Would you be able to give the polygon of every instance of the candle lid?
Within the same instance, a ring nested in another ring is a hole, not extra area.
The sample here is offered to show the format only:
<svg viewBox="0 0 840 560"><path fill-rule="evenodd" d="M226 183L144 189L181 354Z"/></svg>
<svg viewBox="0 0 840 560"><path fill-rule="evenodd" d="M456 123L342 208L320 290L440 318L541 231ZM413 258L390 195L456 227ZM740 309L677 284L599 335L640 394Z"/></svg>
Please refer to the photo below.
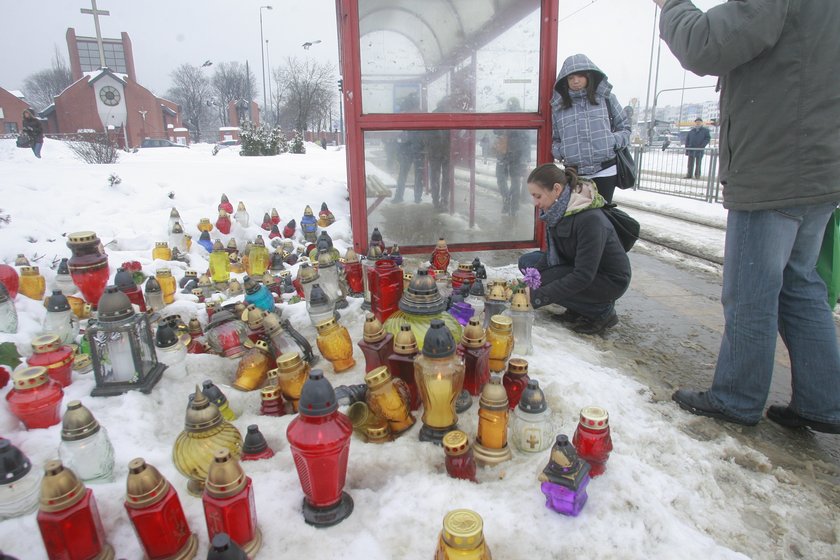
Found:
<svg viewBox="0 0 840 560"><path fill-rule="evenodd" d="M196 386L194 395L187 408L185 416L185 430L188 432L198 432L205 431L222 424L223 419L216 404L210 401L206 395Z"/></svg>
<svg viewBox="0 0 840 560"><path fill-rule="evenodd" d="M410 325L406 323L400 325L400 329L393 341L394 349L394 353L401 355L412 355L418 353L418 346L413 332Z"/></svg>
<svg viewBox="0 0 840 560"><path fill-rule="evenodd" d="M444 448L446 455L451 456L459 456L465 454L470 448L468 437L466 433L460 430L453 430L446 433L442 439L442 444Z"/></svg>
<svg viewBox="0 0 840 560"><path fill-rule="evenodd" d="M317 259L319 269L322 268L328 268L335 265L335 261L330 251L330 248L327 248L326 251L319 253Z"/></svg>
<svg viewBox="0 0 840 560"><path fill-rule="evenodd" d="M487 299L493 301L507 301L507 296L505 283L501 281L495 281L491 284L489 293L486 296Z"/></svg>
<svg viewBox="0 0 840 560"><path fill-rule="evenodd" d="M47 368L38 366L32 366L19 369L13 372L12 376L14 389L19 390L28 390L46 384L49 380Z"/></svg>
<svg viewBox="0 0 840 560"><path fill-rule="evenodd" d="M303 362L298 352L286 352L276 359L276 362L279 370L285 373L293 371L299 367Z"/></svg>
<svg viewBox="0 0 840 560"><path fill-rule="evenodd" d="M170 269L166 267L162 267L164 268L159 268L155 270L155 275L161 277L171 277L172 275L171 269Z"/></svg>
<svg viewBox="0 0 840 560"><path fill-rule="evenodd" d="M210 550L208 551L207 560L248 560L247 554L243 551L241 547L234 542L227 533L222 532L215 535L212 540Z"/></svg>
<svg viewBox="0 0 840 560"><path fill-rule="evenodd" d="M424 345L422 351L423 355L432 358L442 358L450 356L455 353L456 347L455 341L452 334L441 319L433 319L427 332L424 339Z"/></svg>
<svg viewBox="0 0 840 560"><path fill-rule="evenodd" d="M316 325L316 330L319 335L322 334L327 333L338 327L339 325L333 316Z"/></svg>
<svg viewBox="0 0 840 560"><path fill-rule="evenodd" d="M309 417L319 417L328 415L337 410L338 405L333 388L320 369L315 369L310 372L309 377L306 381L303 386L299 403L299 415Z"/></svg>
<svg viewBox="0 0 840 560"><path fill-rule="evenodd" d="M310 307L318 306L322 306L329 305L331 301L329 297L320 285L321 284L314 284L311 290L310 295Z"/></svg>
<svg viewBox="0 0 840 560"><path fill-rule="evenodd" d="M468 272L472 273L473 272L473 268L471 264L469 263L459 263L458 268L459 271Z"/></svg>
<svg viewBox="0 0 840 560"><path fill-rule="evenodd" d="M246 486L248 479L238 460L232 456L229 449L217 449L214 454L213 460L209 467L205 485L205 492L209 495L216 498L224 498L233 496L239 493Z"/></svg>
<svg viewBox="0 0 840 560"><path fill-rule="evenodd" d="M20 276L35 276L39 274L39 268L36 266L24 266L20 268Z"/></svg>
<svg viewBox="0 0 840 560"><path fill-rule="evenodd" d="M85 486L72 470L63 466L62 462L58 460L50 460L44 465L45 475L41 482L40 495L40 510L44 512L56 512L69 508L85 498Z"/></svg>
<svg viewBox="0 0 840 560"><path fill-rule="evenodd" d="M451 547L461 550L468 550L473 549L480 545L483 539L483 520L478 514L473 511L465 509L459 509L448 512L444 518L442 536L444 541Z"/></svg>
<svg viewBox="0 0 840 560"><path fill-rule="evenodd" d="M585 427L594 430L603 430L608 428L609 424L609 417L608 413L604 408L596 406L589 406L582 409L581 408L579 424Z"/></svg>
<svg viewBox="0 0 840 560"><path fill-rule="evenodd" d="M57 350L61 345L60 340L58 335L50 333L46 334L40 335L32 339L31 345L35 354L39 354L51 352Z"/></svg>
<svg viewBox="0 0 840 560"><path fill-rule="evenodd" d="M390 428L387 422L379 422L370 424L365 427L365 434L367 437L369 442L379 442L387 440L391 434Z"/></svg>
<svg viewBox="0 0 840 560"><path fill-rule="evenodd" d="M264 436L259 429L258 424L252 424L247 427L247 433L244 439L242 450L246 454L260 454L268 448L268 444Z"/></svg>
<svg viewBox="0 0 840 560"><path fill-rule="evenodd" d="M160 242L155 242L155 247L158 248L168 248L168 242L164 241L158 241Z"/></svg>
<svg viewBox="0 0 840 560"><path fill-rule="evenodd" d="M227 402L227 398L223 393L210 379L202 381L202 392L207 399L211 402L219 406Z"/></svg>
<svg viewBox="0 0 840 560"><path fill-rule="evenodd" d="M280 398L281 392L279 387L275 385L272 385L264 387L260 390L261 401L265 401L276 400Z"/></svg>
<svg viewBox="0 0 840 560"><path fill-rule="evenodd" d="M172 207L170 213L170 218L180 218L180 215L178 211L175 207Z"/></svg>
<svg viewBox="0 0 840 560"><path fill-rule="evenodd" d="M418 315L436 315L446 310L446 302L439 290L434 278L428 274L428 271L422 270L418 270L410 282L408 287L402 295L399 302L399 306L400 310L406 313ZM393 261L386 261L393 265Z"/></svg>
<svg viewBox="0 0 840 560"><path fill-rule="evenodd" d="M173 328L168 323L162 323L158 328L155 337L155 346L158 348L170 348L179 343L179 339Z"/></svg>
<svg viewBox="0 0 840 560"><path fill-rule="evenodd" d="M344 262L351 263L360 262L357 254L352 248L348 248L343 259L344 259Z"/></svg>
<svg viewBox="0 0 840 560"><path fill-rule="evenodd" d="M465 348L480 348L486 344L486 335L485 330L481 325L480 319L472 317L463 332L461 341Z"/></svg>
<svg viewBox="0 0 840 560"><path fill-rule="evenodd" d="M127 295L114 285L106 286L105 291L101 297L98 304L98 318L100 322L105 323L120 321L132 317L135 313L130 300ZM147 293L149 290L149 282L147 282Z"/></svg>
<svg viewBox="0 0 840 560"><path fill-rule="evenodd" d="M386 383L392 378L387 366L380 366L365 374L364 380L369 389L373 390Z"/></svg>
<svg viewBox="0 0 840 560"><path fill-rule="evenodd" d="M54 290L51 296L47 297L47 303L46 307L48 312L63 312L71 310L71 307L68 298L63 294L61 290Z"/></svg>
<svg viewBox="0 0 840 560"><path fill-rule="evenodd" d="M514 375L523 375L528 374L529 366L527 360L520 358L511 358L508 362L507 373Z"/></svg>
<svg viewBox="0 0 840 560"><path fill-rule="evenodd" d="M503 315L492 315L490 322L490 327L502 332L510 332L512 329L512 320L509 316Z"/></svg>
<svg viewBox="0 0 840 560"><path fill-rule="evenodd" d="M307 283L312 282L319 278L318 270L316 269L308 263L304 263L298 268L297 279L302 283Z"/></svg>
<svg viewBox="0 0 840 560"><path fill-rule="evenodd" d="M15 446L7 439L0 437L0 486L12 484L22 478L31 471L31 463L24 453Z"/></svg>
<svg viewBox="0 0 840 560"><path fill-rule="evenodd" d="M136 289L136 284L134 280L132 272L122 267L118 268L114 278L114 284L123 291L132 291Z"/></svg>
<svg viewBox="0 0 840 560"><path fill-rule="evenodd" d="M180 222L176 221L173 225L171 231L171 233L176 234L183 234L184 232L183 227Z"/></svg>
<svg viewBox="0 0 840 560"><path fill-rule="evenodd" d="M69 259L67 258L62 258L58 266L57 270L57 274L66 275L70 275L69 268L69 263L68 265Z"/></svg>
<svg viewBox="0 0 840 560"><path fill-rule="evenodd" d="M485 296L485 291L483 282L479 279L476 279L471 285L469 291L469 295L472 296L484 298Z"/></svg>
<svg viewBox="0 0 840 560"><path fill-rule="evenodd" d="M547 409L547 405L544 393L539 386L539 382L535 379L531 379L522 393L518 407L524 412L537 414L543 412Z"/></svg>
<svg viewBox="0 0 840 560"><path fill-rule="evenodd" d="M509 403L506 391L501 382L501 379L497 376L492 376L487 384L485 384L482 390L479 402L479 406L484 409L495 411L507 410Z"/></svg>
<svg viewBox="0 0 840 560"><path fill-rule="evenodd" d="M382 324L373 313L367 312L365 316L365 323L363 329L363 337L365 342L373 343L378 342L384 339L386 334L382 325Z"/></svg>
<svg viewBox="0 0 840 560"><path fill-rule="evenodd" d="M87 373L91 371L93 367L92 360L90 356L86 354L76 354L74 358L72 369L80 373Z"/></svg>
<svg viewBox="0 0 840 560"><path fill-rule="evenodd" d="M91 412L78 400L74 400L68 403L67 408L62 420L61 439L64 441L77 441L85 439L93 435L99 431L100 425Z"/></svg>
<svg viewBox="0 0 840 560"><path fill-rule="evenodd" d="M98 241L96 233L92 231L82 231L78 232L67 234L68 240L68 245L74 244L84 244L89 243L94 241Z"/></svg>
<svg viewBox="0 0 840 560"><path fill-rule="evenodd" d="M517 289L514 293L511 300L511 309L519 311L525 311L533 309L529 301L524 289Z"/></svg>
<svg viewBox="0 0 840 560"><path fill-rule="evenodd" d="M147 464L143 458L135 458L128 463L129 473L127 479L126 506L133 509L140 509L152 506L165 498L170 488L170 484L153 465Z"/></svg>

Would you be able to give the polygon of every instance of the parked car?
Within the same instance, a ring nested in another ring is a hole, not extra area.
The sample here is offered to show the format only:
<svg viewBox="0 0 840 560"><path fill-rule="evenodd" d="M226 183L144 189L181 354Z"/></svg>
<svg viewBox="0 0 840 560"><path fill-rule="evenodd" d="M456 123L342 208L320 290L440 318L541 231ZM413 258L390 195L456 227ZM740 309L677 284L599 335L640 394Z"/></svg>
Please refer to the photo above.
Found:
<svg viewBox="0 0 840 560"><path fill-rule="evenodd" d="M216 155L220 150L228 148L232 146L237 146L241 145L241 141L237 139L231 139L225 140L219 142L214 145L212 152L213 155Z"/></svg>
<svg viewBox="0 0 840 560"><path fill-rule="evenodd" d="M147 138L142 140L140 148L168 147L173 147L188 148L188 146L171 141L167 139L157 139Z"/></svg>

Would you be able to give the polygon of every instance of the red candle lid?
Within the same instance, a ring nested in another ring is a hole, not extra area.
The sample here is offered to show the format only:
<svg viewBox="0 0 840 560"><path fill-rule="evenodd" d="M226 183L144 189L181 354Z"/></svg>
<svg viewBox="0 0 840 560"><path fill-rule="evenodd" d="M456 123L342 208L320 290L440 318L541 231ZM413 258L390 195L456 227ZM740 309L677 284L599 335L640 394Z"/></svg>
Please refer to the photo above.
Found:
<svg viewBox="0 0 840 560"><path fill-rule="evenodd" d="M609 425L609 421L608 412L603 408L595 406L590 406L582 409L580 413L580 425L593 430L601 430L606 429Z"/></svg>
<svg viewBox="0 0 840 560"><path fill-rule="evenodd" d="M32 366L19 369L13 373L13 381L15 390L26 390L34 388L44 384L49 380L47 372L47 368L38 366Z"/></svg>
<svg viewBox="0 0 840 560"><path fill-rule="evenodd" d="M52 334L44 334L34 337L31 343L34 353L39 354L51 352L57 350L61 344L58 335Z"/></svg>

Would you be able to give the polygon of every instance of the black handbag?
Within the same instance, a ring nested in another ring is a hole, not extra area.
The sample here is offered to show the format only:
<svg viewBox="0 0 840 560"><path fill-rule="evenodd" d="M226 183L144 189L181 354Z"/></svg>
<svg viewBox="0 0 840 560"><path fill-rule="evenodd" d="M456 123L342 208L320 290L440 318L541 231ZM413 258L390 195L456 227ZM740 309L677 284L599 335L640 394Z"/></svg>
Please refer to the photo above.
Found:
<svg viewBox="0 0 840 560"><path fill-rule="evenodd" d="M31 140L28 134L19 134L16 140L16 146L19 148L31 148Z"/></svg>
<svg viewBox="0 0 840 560"><path fill-rule="evenodd" d="M636 183L636 165L628 147L616 149L616 168L617 172L616 179L616 186L621 189L626 189L633 188Z"/></svg>
<svg viewBox="0 0 840 560"><path fill-rule="evenodd" d="M615 148L616 158L616 186L620 189L628 189L635 187L637 175L636 165L628 146L621 148ZM606 99L607 108L610 121L611 131L614 131L613 115L610 105L609 99Z"/></svg>
<svg viewBox="0 0 840 560"><path fill-rule="evenodd" d="M621 243L626 252L630 251L639 237L641 224L622 210L618 209L615 204L608 204L602 207L604 214L612 224Z"/></svg>

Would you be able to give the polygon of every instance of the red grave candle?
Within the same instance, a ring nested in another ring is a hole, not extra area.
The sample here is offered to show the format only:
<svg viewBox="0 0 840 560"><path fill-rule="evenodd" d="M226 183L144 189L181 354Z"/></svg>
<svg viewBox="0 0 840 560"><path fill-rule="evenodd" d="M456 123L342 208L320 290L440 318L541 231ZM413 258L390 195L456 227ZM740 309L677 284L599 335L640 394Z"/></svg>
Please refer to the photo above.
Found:
<svg viewBox="0 0 840 560"><path fill-rule="evenodd" d="M521 398L522 393L530 380L528 373L528 362L520 358L513 358L508 361L508 366L502 381L509 400L509 409L515 408L518 404Z"/></svg>
<svg viewBox="0 0 840 560"><path fill-rule="evenodd" d="M347 282L351 294L359 295L364 293L364 287L363 272L361 263L353 250L348 249L347 253L344 258L340 261L344 269Z"/></svg>
<svg viewBox="0 0 840 560"><path fill-rule="evenodd" d="M228 448L215 451L214 459L209 468L202 499L204 508L209 540L213 539L218 533L226 533L253 559L261 544L261 534L257 521L252 482L245 474L239 462L232 457Z"/></svg>
<svg viewBox="0 0 840 560"><path fill-rule="evenodd" d="M474 317L469 322L463 332L461 341L456 350L459 355L463 357L465 366L465 373L463 389L468 391L472 396L479 396L485 383L489 382L491 374L489 366L489 360L491 345L486 339L485 331L480 320Z"/></svg>
<svg viewBox="0 0 840 560"><path fill-rule="evenodd" d="M606 463L613 448L610 434L608 412L601 407L591 406L581 409L579 423L574 435L572 442L579 456L590 464L590 478L603 474L606 468Z"/></svg>
<svg viewBox="0 0 840 560"><path fill-rule="evenodd" d="M72 383L72 368L74 360L74 352L72 347L61 344L57 335L51 334L36 336L31 343L34 354L27 359L28 366L38 366L46 368L48 376L62 387L66 387Z"/></svg>
<svg viewBox="0 0 840 560"><path fill-rule="evenodd" d="M323 371L315 369L310 372L309 379L305 382L299 403L299 415L287 426L287 437L304 494L303 508L304 518L307 523L316 526L328 526L337 524L350 515L353 509L353 499L344 491L352 425L348 417L339 411L333 388L323 375Z"/></svg>
<svg viewBox="0 0 840 560"><path fill-rule="evenodd" d="M18 292L19 286L19 279L17 271L10 265L0 263L0 283L5 285L11 299L15 298Z"/></svg>
<svg viewBox="0 0 840 560"><path fill-rule="evenodd" d="M445 463L447 474L452 478L462 479L476 482L476 471L477 469L473 453L468 440L467 434L460 430L452 430L443 437L442 442L446 456Z"/></svg>
<svg viewBox="0 0 840 560"><path fill-rule="evenodd" d="M371 313L367 313L365 324L363 330L363 339L357 343L363 352L365 359L365 374L381 366L387 365L389 357L393 349L393 334L385 332L381 322Z"/></svg>
<svg viewBox="0 0 840 560"><path fill-rule="evenodd" d="M60 461L52 460L45 463L45 475L41 483L40 504L37 521L48 556L52 560L110 560L114 558L114 552L111 546L107 543L96 503L91 489L87 489L72 470L64 468Z"/></svg>
<svg viewBox="0 0 840 560"><path fill-rule="evenodd" d="M45 428L58 424L60 420L60 407L63 396L63 391L59 383L50 379L45 367L27 367L13 372L13 390L7 393L6 397L10 411L29 429Z"/></svg>
<svg viewBox="0 0 840 560"><path fill-rule="evenodd" d="M98 304L109 278L108 258L100 240L93 231L84 231L69 234L67 245L73 254L68 261L68 266L73 281L87 302L95 308Z"/></svg>
<svg viewBox="0 0 840 560"><path fill-rule="evenodd" d="M191 532L176 491L154 466L146 464L143 458L135 458L129 464L129 472L127 480L127 493L124 505L135 532L149 560L167 560L173 558L192 558L197 550L197 536Z"/></svg>
<svg viewBox="0 0 840 560"><path fill-rule="evenodd" d="M399 309L399 302L403 292L403 272L391 259L378 259L373 270L371 288L371 310L379 321L384 323L391 314Z"/></svg>

